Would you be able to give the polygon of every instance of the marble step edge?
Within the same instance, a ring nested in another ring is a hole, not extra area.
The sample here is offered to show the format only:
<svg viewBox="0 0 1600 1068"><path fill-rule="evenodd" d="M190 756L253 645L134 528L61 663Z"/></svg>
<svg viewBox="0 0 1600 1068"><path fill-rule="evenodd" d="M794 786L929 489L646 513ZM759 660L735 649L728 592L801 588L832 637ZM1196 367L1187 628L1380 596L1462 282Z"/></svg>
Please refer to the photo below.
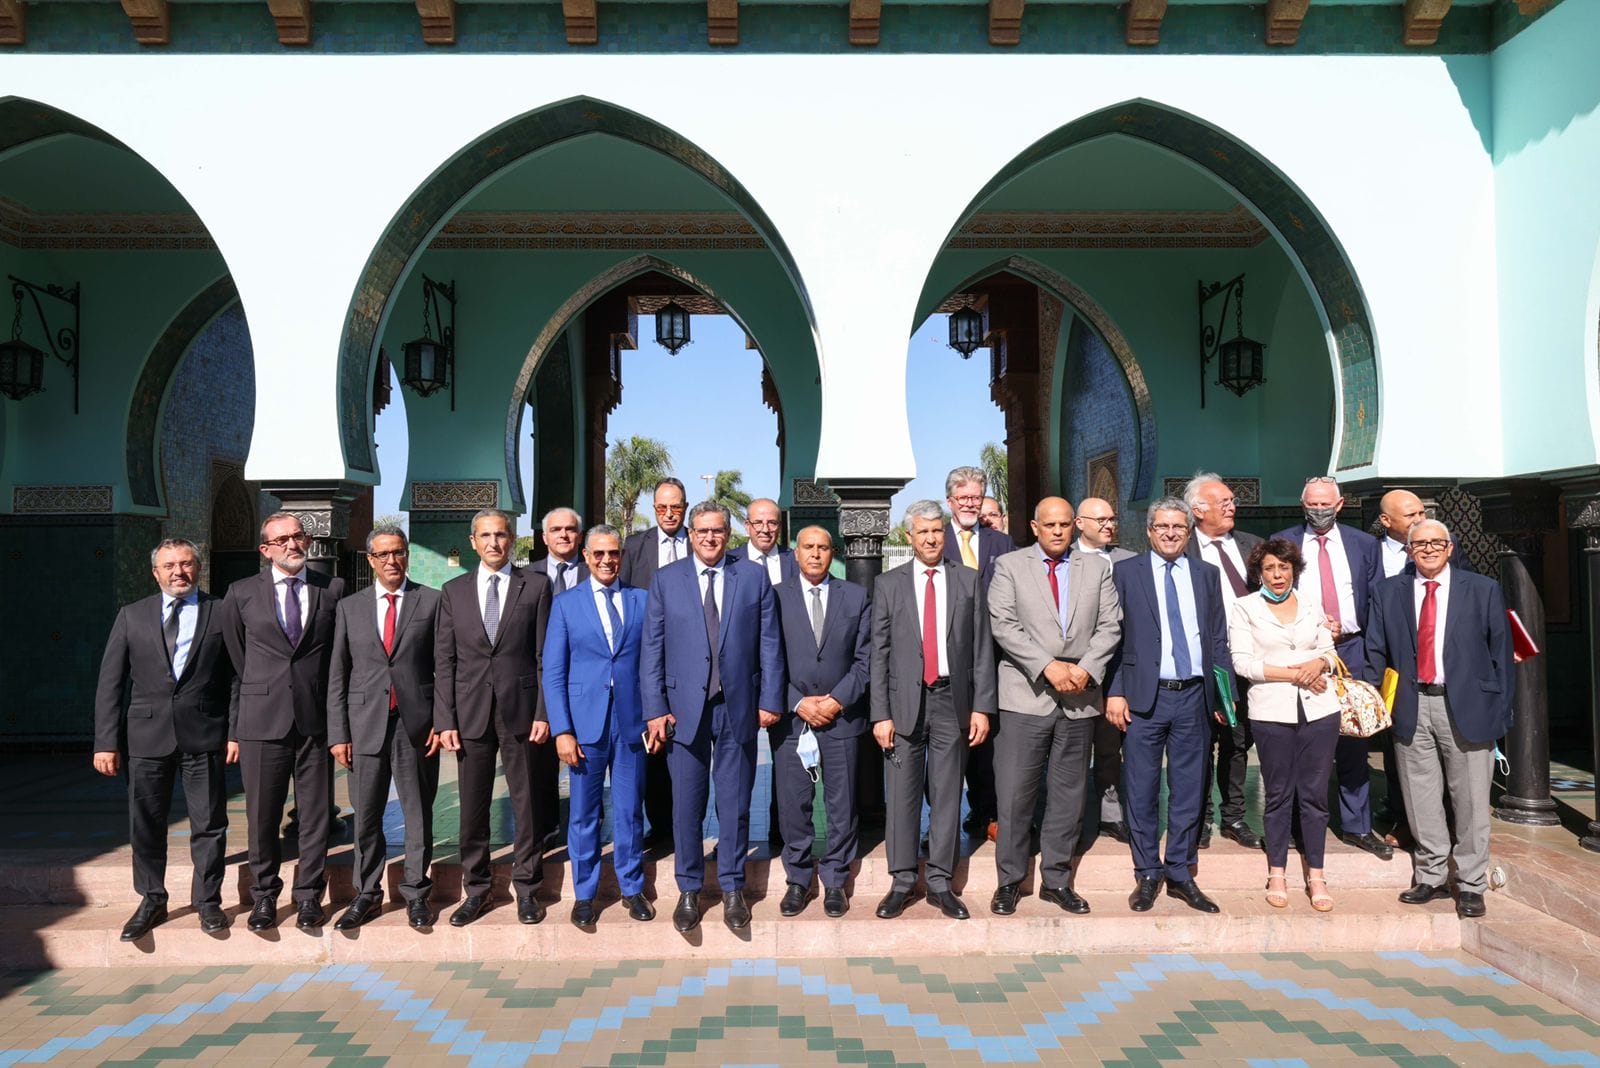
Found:
<svg viewBox="0 0 1600 1068"><path fill-rule="evenodd" d="M1507 898L1502 894L1490 894L1488 915L1482 920L1463 922L1461 949L1593 1020L1600 1020L1600 929L1575 927L1550 916L1536 908Z"/></svg>
<svg viewBox="0 0 1600 1068"><path fill-rule="evenodd" d="M1561 922L1581 930L1600 931L1600 855L1585 851L1573 843L1570 834L1563 828L1552 828L1528 837L1508 836L1494 838L1490 866L1504 882L1499 885L1506 895Z"/></svg>

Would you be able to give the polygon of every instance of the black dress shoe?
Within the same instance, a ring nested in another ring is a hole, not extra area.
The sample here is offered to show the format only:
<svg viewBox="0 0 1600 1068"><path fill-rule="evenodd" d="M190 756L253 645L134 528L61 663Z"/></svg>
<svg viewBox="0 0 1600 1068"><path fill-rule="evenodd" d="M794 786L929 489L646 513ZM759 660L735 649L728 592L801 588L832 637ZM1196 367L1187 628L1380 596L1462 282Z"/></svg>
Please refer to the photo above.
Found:
<svg viewBox="0 0 1600 1068"><path fill-rule="evenodd" d="M423 930L431 927L434 922L434 915L426 900L419 898L408 902L407 909L408 923L414 929Z"/></svg>
<svg viewBox="0 0 1600 1068"><path fill-rule="evenodd" d="M811 897L810 888L799 884L790 883L780 903L780 913L785 917L791 917L796 916L804 910Z"/></svg>
<svg viewBox="0 0 1600 1068"><path fill-rule="evenodd" d="M1477 892L1461 891L1457 895L1456 910L1458 916L1465 918L1478 918L1486 915L1486 907L1483 895Z"/></svg>
<svg viewBox="0 0 1600 1068"><path fill-rule="evenodd" d="M461 904L451 915L449 921L450 925L456 927L463 927L477 920L488 908L488 898L486 894L467 896Z"/></svg>
<svg viewBox="0 0 1600 1068"><path fill-rule="evenodd" d="M1204 913L1213 914L1221 913L1219 906L1201 891L1195 881L1175 882L1169 879L1166 886L1166 895L1182 900L1191 908Z"/></svg>
<svg viewBox="0 0 1600 1068"><path fill-rule="evenodd" d="M628 908L628 913L631 919L641 922L648 922L654 919L656 914L653 907L644 894L642 892L626 896L621 900Z"/></svg>
<svg viewBox="0 0 1600 1068"><path fill-rule="evenodd" d="M1129 898L1129 905L1133 912L1147 912L1152 908L1161 886L1162 880L1158 877L1138 877L1136 884L1136 888Z"/></svg>
<svg viewBox="0 0 1600 1068"><path fill-rule="evenodd" d="M841 888L825 888L824 895L824 913L831 918L840 918L848 911L849 904L845 890Z"/></svg>
<svg viewBox="0 0 1600 1068"><path fill-rule="evenodd" d="M1102 821L1099 825L1099 833L1108 836L1117 841L1124 844L1131 844L1131 836L1126 823L1122 821Z"/></svg>
<svg viewBox="0 0 1600 1068"><path fill-rule="evenodd" d="M325 913L320 903L313 900L307 900L299 903L297 910L296 927L302 930L319 928L325 923Z"/></svg>
<svg viewBox="0 0 1600 1068"><path fill-rule="evenodd" d="M1446 886L1441 885L1437 886L1423 883L1417 883L1398 895L1398 900L1402 903L1410 905L1421 905L1436 899L1449 897L1449 892Z"/></svg>
<svg viewBox="0 0 1600 1068"><path fill-rule="evenodd" d="M737 889L723 893L724 922L730 930L738 931L747 928L751 919L750 911L741 890Z"/></svg>
<svg viewBox="0 0 1600 1068"><path fill-rule="evenodd" d="M943 891L930 891L927 896L930 903L938 907L943 914L949 918L959 920L967 920L970 915L964 903L950 890Z"/></svg>
<svg viewBox="0 0 1600 1068"><path fill-rule="evenodd" d="M134 941L145 936L155 927L167 918L168 912L166 903L152 901L147 898L140 905L124 926L121 933L121 941L127 942Z"/></svg>
<svg viewBox="0 0 1600 1068"><path fill-rule="evenodd" d="M518 897L517 915L520 923L528 925L534 925L539 923L545 918L546 910L533 893L529 893Z"/></svg>
<svg viewBox="0 0 1600 1068"><path fill-rule="evenodd" d="M1361 835L1342 833L1338 835L1339 840L1344 843L1364 850L1384 860L1392 859L1395 848L1373 832L1370 831Z"/></svg>
<svg viewBox="0 0 1600 1068"><path fill-rule="evenodd" d="M673 923L676 930L681 933L688 933L699 925L701 918L701 914L698 891L683 892L673 914Z"/></svg>
<svg viewBox="0 0 1600 1068"><path fill-rule="evenodd" d="M910 889L903 890L896 888L892 888L879 903L876 910L876 916L881 919L892 919L898 917L902 913L909 902L912 893Z"/></svg>
<svg viewBox="0 0 1600 1068"><path fill-rule="evenodd" d="M1007 916L1014 914L1021 895L1021 883L1012 883L998 887L991 898L990 909L993 914Z"/></svg>
<svg viewBox="0 0 1600 1068"><path fill-rule="evenodd" d="M355 899L347 910L335 923L336 930L345 931L356 929L378 916L381 912L381 899L360 896Z"/></svg>
<svg viewBox="0 0 1600 1068"><path fill-rule="evenodd" d="M1204 824L1201 829L1198 836L1197 845L1197 849L1209 849L1212 837L1212 827L1208 824Z"/></svg>
<svg viewBox="0 0 1600 1068"><path fill-rule="evenodd" d="M210 904L196 906L201 930L206 933L217 933L228 926L227 916L219 906Z"/></svg>
<svg viewBox="0 0 1600 1068"><path fill-rule="evenodd" d="M1221 829L1222 836L1236 842L1247 849L1265 849L1263 838L1256 833L1244 821L1224 825Z"/></svg>
<svg viewBox="0 0 1600 1068"><path fill-rule="evenodd" d="M594 927L596 923L596 912L593 899L580 899L575 902L571 912L571 922L577 927L586 929Z"/></svg>
<svg viewBox="0 0 1600 1068"><path fill-rule="evenodd" d="M1069 887L1043 887L1038 894L1041 901L1053 903L1065 911L1077 915L1088 914L1091 910L1088 902Z"/></svg>
<svg viewBox="0 0 1600 1068"><path fill-rule="evenodd" d="M277 924L277 905L274 899L264 898L256 901L251 911L247 926L250 931L262 931L274 928Z"/></svg>

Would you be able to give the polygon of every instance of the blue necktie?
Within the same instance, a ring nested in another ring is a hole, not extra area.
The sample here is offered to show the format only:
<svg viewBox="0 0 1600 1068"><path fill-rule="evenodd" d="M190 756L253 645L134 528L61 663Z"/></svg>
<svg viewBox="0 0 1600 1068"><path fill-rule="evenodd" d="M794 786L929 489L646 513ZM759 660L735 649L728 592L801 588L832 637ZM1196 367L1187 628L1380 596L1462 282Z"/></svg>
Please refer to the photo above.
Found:
<svg viewBox="0 0 1600 1068"><path fill-rule="evenodd" d="M1170 635L1175 672L1179 680L1193 678L1194 672L1187 641L1187 634L1173 574L1175 562L1169 561L1165 563L1165 595L1167 619Z"/></svg>
<svg viewBox="0 0 1600 1068"><path fill-rule="evenodd" d="M615 603L615 596L618 591L615 587L603 587L606 598L606 603L611 629L611 647L614 652L620 643L622 631L622 620Z"/></svg>

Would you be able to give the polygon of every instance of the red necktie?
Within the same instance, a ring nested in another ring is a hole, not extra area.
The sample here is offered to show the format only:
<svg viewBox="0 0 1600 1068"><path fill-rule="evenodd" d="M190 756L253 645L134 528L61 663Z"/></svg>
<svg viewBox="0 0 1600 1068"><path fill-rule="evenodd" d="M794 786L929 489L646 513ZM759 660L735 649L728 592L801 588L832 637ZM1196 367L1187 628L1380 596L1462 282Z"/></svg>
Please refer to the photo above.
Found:
<svg viewBox="0 0 1600 1068"><path fill-rule="evenodd" d="M1319 545L1319 574L1323 613L1342 623L1341 612L1326 535L1315 535Z"/></svg>
<svg viewBox="0 0 1600 1068"><path fill-rule="evenodd" d="M1058 614L1060 610L1060 593L1056 570L1060 561L1047 558L1045 562L1049 570L1048 578L1054 604Z"/></svg>
<svg viewBox="0 0 1600 1068"><path fill-rule="evenodd" d="M924 661L923 681L925 685L932 685L938 677L937 609L937 601L934 583L935 569L926 569L927 578L924 599L922 646Z"/></svg>
<svg viewBox="0 0 1600 1068"><path fill-rule="evenodd" d="M1439 583L1428 579L1424 582L1425 592L1419 615L1417 637L1418 652L1417 679L1424 684L1433 684L1437 677L1435 652L1437 607L1435 593Z"/></svg>
<svg viewBox="0 0 1600 1068"><path fill-rule="evenodd" d="M384 594L387 603L387 607L384 619L383 632L383 644L386 654L392 655L394 646L397 611L397 595L393 593ZM389 709L393 712L397 707L397 695L395 690L391 688Z"/></svg>

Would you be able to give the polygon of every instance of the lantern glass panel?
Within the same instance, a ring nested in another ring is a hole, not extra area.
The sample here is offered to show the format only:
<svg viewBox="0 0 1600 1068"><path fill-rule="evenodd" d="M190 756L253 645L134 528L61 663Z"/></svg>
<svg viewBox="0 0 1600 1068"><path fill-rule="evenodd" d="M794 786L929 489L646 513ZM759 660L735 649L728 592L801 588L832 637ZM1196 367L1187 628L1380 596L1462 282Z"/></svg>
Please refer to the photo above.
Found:
<svg viewBox="0 0 1600 1068"><path fill-rule="evenodd" d="M1219 383L1240 397L1263 382L1264 345L1241 335L1222 344L1219 348Z"/></svg>
<svg viewBox="0 0 1600 1068"><path fill-rule="evenodd" d="M0 392L13 399L20 399L42 390L43 352L25 341L14 339L0 344Z"/></svg>
<svg viewBox="0 0 1600 1068"><path fill-rule="evenodd" d="M951 314L949 318L949 346L961 354L963 358L968 358L977 348L982 347L982 317L976 310L969 308L962 308Z"/></svg>
<svg viewBox="0 0 1600 1068"><path fill-rule="evenodd" d="M691 341L690 320L689 312L674 302L669 301L659 309L656 315L656 342L674 355Z"/></svg>
<svg viewBox="0 0 1600 1068"><path fill-rule="evenodd" d="M404 373L401 380L402 384L422 396L429 396L443 387L446 383L447 360L438 341L425 337L406 343L404 347Z"/></svg>

